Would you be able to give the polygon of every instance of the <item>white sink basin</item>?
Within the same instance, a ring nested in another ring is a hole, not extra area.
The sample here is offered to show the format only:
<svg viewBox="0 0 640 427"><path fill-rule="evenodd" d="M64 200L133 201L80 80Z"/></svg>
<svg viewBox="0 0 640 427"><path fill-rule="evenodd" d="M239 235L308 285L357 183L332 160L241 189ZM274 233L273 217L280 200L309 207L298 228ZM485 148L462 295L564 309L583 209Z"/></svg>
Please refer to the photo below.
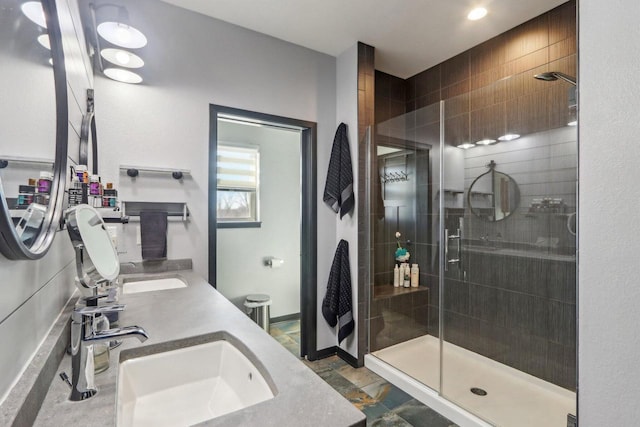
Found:
<svg viewBox="0 0 640 427"><path fill-rule="evenodd" d="M123 294L131 294L154 291L174 289L187 287L187 284L179 278L175 277L163 278L150 280L130 281L123 283Z"/></svg>
<svg viewBox="0 0 640 427"><path fill-rule="evenodd" d="M119 364L117 388L117 426L184 426L193 425L225 414L251 406L274 397L272 390L258 370L245 355L232 344L224 339L127 360Z"/></svg>

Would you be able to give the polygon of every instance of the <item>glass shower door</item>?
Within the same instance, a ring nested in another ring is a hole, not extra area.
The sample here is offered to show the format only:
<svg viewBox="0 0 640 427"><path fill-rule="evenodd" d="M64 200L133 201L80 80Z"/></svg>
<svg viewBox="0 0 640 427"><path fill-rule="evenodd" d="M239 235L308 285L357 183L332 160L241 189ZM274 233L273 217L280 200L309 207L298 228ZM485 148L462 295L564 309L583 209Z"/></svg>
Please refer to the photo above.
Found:
<svg viewBox="0 0 640 427"><path fill-rule="evenodd" d="M494 84L445 100L442 111L442 189L440 210L441 268L440 287L442 375L440 392L444 397L492 424L504 426L566 426L568 414L575 414L576 247L575 228L577 164L577 134L575 124L575 87L565 81L542 81L534 79L534 75L557 67L572 75L569 61L562 64L555 63L506 78Z"/></svg>
<svg viewBox="0 0 640 427"><path fill-rule="evenodd" d="M439 180L440 102L390 119L377 125L375 136L375 146L370 150L374 160L369 174L371 183L370 194L372 242L374 250L370 293L369 334L369 348L372 355L435 390L439 390L440 380L439 306L438 237L438 206ZM410 281L404 286L402 280L394 287L394 268L405 262L410 266L418 264L419 278L412 287Z"/></svg>

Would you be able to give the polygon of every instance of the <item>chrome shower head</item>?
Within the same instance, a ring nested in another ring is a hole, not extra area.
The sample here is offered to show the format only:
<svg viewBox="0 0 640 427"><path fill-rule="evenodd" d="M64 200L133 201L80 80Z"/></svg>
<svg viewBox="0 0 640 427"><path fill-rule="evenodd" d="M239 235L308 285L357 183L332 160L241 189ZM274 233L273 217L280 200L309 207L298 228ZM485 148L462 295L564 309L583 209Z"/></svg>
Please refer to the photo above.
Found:
<svg viewBox="0 0 640 427"><path fill-rule="evenodd" d="M576 79L563 73L555 71L550 71L552 72L547 72L535 75L534 78L545 81L554 81L560 79L569 83L576 86Z"/></svg>

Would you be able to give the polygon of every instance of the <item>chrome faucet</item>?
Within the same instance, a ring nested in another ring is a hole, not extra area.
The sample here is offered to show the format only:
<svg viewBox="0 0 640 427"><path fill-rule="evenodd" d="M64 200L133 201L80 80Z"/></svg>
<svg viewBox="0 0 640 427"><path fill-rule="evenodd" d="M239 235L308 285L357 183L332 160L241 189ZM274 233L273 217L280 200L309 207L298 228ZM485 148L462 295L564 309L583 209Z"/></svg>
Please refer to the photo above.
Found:
<svg viewBox="0 0 640 427"><path fill-rule="evenodd" d="M97 392L94 386L94 378L93 361L87 347L96 343L131 337L137 337L142 343L149 337L142 327L134 326L97 331L95 327L95 315L121 311L126 307L122 304L107 304L99 306L76 307L72 313L71 336L72 370L71 384L72 390L69 400L74 401L81 401L94 396Z"/></svg>

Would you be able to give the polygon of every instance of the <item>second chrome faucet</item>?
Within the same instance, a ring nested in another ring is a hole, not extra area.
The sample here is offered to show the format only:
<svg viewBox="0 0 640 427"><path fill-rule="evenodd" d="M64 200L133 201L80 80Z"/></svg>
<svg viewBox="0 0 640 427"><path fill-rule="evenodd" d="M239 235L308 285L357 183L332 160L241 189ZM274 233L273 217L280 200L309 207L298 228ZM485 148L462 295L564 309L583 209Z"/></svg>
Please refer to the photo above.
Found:
<svg viewBox="0 0 640 427"><path fill-rule="evenodd" d="M105 304L107 305L76 307L72 313L71 336L72 371L70 401L81 401L94 396L97 392L94 383L93 354L89 349L92 344L126 338L135 337L142 343L149 338L146 332L142 327L134 326L97 331L95 325L95 316L124 310L125 305L119 304Z"/></svg>

